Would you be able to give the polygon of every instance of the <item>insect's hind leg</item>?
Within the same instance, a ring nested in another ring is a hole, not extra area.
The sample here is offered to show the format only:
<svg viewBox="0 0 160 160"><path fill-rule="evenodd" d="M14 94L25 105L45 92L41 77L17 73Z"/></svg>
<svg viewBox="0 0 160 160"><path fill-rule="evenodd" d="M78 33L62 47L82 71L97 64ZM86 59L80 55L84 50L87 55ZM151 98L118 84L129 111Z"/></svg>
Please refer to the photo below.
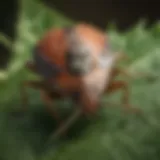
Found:
<svg viewBox="0 0 160 160"><path fill-rule="evenodd" d="M126 111L130 111L138 113L142 112L139 110L141 109L135 108L133 108L130 103L129 98L130 96L128 83L124 81L117 81L119 80L115 81L111 82L111 83L107 89L106 92L108 94L110 94L114 92L119 90L123 90L122 102L124 106Z"/></svg>

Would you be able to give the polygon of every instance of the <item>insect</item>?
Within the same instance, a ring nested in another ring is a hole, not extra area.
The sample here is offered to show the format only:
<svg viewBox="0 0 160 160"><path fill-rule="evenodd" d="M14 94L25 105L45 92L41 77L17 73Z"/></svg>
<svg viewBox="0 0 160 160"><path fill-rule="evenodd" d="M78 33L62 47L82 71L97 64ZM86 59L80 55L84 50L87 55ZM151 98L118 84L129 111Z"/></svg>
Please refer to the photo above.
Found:
<svg viewBox="0 0 160 160"><path fill-rule="evenodd" d="M22 88L22 101L25 110L27 106L28 97L26 91L26 87L36 88L40 90L42 98L46 104L46 106L49 111L57 121L60 126L56 133L57 135L66 130L75 120L77 118L82 115L94 115L97 111L100 105L100 100L102 95L107 94L113 93L120 89L124 90L123 95L123 99L122 99L125 109L130 110L138 111L138 109L132 108L129 102L129 88L127 82L115 80L116 76L120 74L125 74L124 70L117 67L117 64L121 61L125 60L126 55L122 53L112 51L110 44L109 39L105 33L99 29L88 24L82 23L66 28L62 28L52 29L45 34L40 41L38 41L32 53L33 55L33 61L28 61L25 66L31 71L41 76L41 80L37 81L29 80L31 81L24 81ZM70 97L75 103L75 112L69 117L68 121L64 122L61 121L61 117L54 110L52 106L55 99L61 99L65 97Z"/></svg>

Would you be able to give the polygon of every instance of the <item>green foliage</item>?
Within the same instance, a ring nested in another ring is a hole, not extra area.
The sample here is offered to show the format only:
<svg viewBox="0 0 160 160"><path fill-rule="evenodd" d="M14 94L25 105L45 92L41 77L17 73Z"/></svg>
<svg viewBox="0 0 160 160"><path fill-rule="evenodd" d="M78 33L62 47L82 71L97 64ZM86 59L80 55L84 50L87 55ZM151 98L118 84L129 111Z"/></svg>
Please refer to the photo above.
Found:
<svg viewBox="0 0 160 160"><path fill-rule="evenodd" d="M135 159L144 160L148 160L152 159L157 160L160 158L160 145L159 141L160 125L159 126L160 118L159 114L160 110L160 101L159 97L160 89L160 80L159 76L160 64L160 25L156 24L150 29L145 29L143 23L139 24L125 34L121 34L112 29L108 31L113 47L117 50L122 50L128 54L131 58L126 65L128 70L132 72L139 72L141 71L153 74L153 78L143 79L137 79L129 82L132 87L131 100L132 104L143 110L143 115L139 116L133 115L126 115L117 108L121 107L118 94L106 97L102 100L103 107L99 113L98 118L90 121L82 119L74 125L69 134L70 136L67 141L62 139L53 143L53 145L46 149L44 146L45 142L56 126L53 120L46 111L37 91L32 90L28 90L30 103L26 113L18 115L14 111L23 107L20 103L20 94L19 90L20 84L23 80L37 78L23 68L24 63L30 56L31 51L38 38L50 27L57 27L67 25L74 23L62 16L55 11L53 13L40 4L36 3L31 0L22 0L22 8L17 27L17 38L13 46L13 59L6 73L5 81L1 79L0 84L0 104L1 108L0 125L0 160L34 160L38 159L45 160L77 160L86 159L93 160L102 159L115 160L130 160ZM57 105L68 111L67 107L71 105L68 101L56 102Z"/></svg>

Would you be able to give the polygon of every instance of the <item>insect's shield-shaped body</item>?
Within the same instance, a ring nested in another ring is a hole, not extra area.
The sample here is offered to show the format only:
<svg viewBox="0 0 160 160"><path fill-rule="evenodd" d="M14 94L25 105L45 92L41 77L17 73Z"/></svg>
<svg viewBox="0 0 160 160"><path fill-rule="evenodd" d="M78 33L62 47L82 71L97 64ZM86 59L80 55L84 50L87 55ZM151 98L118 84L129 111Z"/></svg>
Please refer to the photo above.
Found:
<svg viewBox="0 0 160 160"><path fill-rule="evenodd" d="M82 89L84 85L84 87L89 88L93 90L93 88L98 88L96 92L98 93L98 90L102 92L102 88L108 83L109 83L110 75L115 64L117 55L112 53L111 49L108 46L108 39L106 39L106 35L101 31L89 25L85 24L79 24L69 28L64 28L56 30L52 30L45 35L35 49L33 55L35 64L40 75L42 75L46 79L53 78L66 77L63 79L68 79L68 82L72 80L73 81L79 81L71 77L81 77ZM63 81L59 83L68 83ZM76 83L78 82L73 82Z"/></svg>

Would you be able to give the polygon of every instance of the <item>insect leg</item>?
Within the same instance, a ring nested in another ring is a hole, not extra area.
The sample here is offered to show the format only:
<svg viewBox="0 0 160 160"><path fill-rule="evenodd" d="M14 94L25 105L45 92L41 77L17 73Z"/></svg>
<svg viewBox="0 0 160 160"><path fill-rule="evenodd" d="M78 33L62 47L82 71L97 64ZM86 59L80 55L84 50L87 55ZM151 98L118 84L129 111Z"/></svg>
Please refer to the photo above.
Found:
<svg viewBox="0 0 160 160"><path fill-rule="evenodd" d="M58 123L61 123L60 117L56 111L55 113L55 111L52 106L53 106L54 95L51 96L49 93L49 92L42 90L41 93L41 97L44 102L46 105L47 109L51 115L52 116L54 116L52 117L56 119ZM56 97L55 98L56 100Z"/></svg>
<svg viewBox="0 0 160 160"><path fill-rule="evenodd" d="M140 110L135 108L132 108L129 101L129 88L127 82L123 81L115 81L111 83L107 89L106 92L107 93L109 94L114 92L120 90L120 89L124 91L123 92L122 103L123 103L126 110L128 111L130 110L136 112L140 112Z"/></svg>

